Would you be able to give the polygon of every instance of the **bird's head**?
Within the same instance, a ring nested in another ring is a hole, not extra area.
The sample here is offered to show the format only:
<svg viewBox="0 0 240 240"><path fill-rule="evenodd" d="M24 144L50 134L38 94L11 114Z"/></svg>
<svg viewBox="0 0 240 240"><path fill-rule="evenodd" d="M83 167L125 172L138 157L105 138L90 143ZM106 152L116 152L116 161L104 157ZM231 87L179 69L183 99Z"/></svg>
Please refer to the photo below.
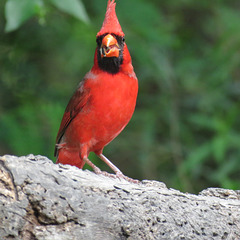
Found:
<svg viewBox="0 0 240 240"><path fill-rule="evenodd" d="M107 10L103 24L101 30L97 34L97 50L96 50L98 66L102 70L113 74L118 73L120 68L123 63L124 59L124 51L127 51L124 37L124 34L119 23L118 19L116 15L115 8L116 4L114 0L108 0Z"/></svg>

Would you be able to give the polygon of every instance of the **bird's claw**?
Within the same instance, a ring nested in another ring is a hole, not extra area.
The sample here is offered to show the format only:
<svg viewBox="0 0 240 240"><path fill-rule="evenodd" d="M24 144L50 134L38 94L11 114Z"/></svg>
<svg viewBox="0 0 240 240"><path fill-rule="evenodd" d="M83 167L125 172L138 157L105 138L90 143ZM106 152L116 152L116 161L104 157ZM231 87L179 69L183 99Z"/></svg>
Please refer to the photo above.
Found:
<svg viewBox="0 0 240 240"><path fill-rule="evenodd" d="M101 171L97 166L94 170L95 173L99 175L103 175L107 177L113 177L114 179L115 175L110 173L109 173L105 171Z"/></svg>
<svg viewBox="0 0 240 240"><path fill-rule="evenodd" d="M133 179L124 175L122 172L116 172L116 174L112 174L105 171L102 171L97 167L93 169L95 173L100 175L100 174L105 176L108 177L120 179L120 180L123 179L131 183L138 183L141 181L134 179Z"/></svg>
<svg viewBox="0 0 240 240"><path fill-rule="evenodd" d="M103 173L99 168L95 166L93 169L96 174L102 174Z"/></svg>
<svg viewBox="0 0 240 240"><path fill-rule="evenodd" d="M121 179L123 179L129 182L134 183L139 183L139 180L133 179L124 175L122 172L116 172L116 176L115 174L116 178Z"/></svg>

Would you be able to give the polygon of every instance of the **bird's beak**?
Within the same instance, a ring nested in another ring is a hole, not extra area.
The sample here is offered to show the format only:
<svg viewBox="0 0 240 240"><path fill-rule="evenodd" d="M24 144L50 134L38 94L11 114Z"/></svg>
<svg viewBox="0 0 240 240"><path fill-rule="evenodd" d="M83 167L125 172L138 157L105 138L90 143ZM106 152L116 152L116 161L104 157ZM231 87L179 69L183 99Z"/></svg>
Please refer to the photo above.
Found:
<svg viewBox="0 0 240 240"><path fill-rule="evenodd" d="M117 41L110 33L103 38L101 48L100 47L101 58L106 57L119 57L119 53L120 49Z"/></svg>

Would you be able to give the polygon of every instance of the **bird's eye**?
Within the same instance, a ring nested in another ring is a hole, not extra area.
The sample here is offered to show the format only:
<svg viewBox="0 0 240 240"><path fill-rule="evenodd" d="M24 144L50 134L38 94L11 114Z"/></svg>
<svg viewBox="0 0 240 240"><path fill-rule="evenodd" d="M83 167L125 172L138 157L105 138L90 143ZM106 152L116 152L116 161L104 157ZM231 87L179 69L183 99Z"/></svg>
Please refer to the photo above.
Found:
<svg viewBox="0 0 240 240"><path fill-rule="evenodd" d="M125 38L123 36L122 41L125 42Z"/></svg>

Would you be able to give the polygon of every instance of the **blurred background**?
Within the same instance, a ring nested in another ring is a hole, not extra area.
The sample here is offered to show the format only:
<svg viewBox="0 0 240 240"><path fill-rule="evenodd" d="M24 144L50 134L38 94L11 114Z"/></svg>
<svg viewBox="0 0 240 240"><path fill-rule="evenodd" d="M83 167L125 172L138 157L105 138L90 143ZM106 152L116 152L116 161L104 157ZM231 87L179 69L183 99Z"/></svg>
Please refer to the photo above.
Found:
<svg viewBox="0 0 240 240"><path fill-rule="evenodd" d="M134 67L139 80L139 92L136 110L130 123L116 139L105 148L104 154L128 176L139 179L152 179L165 182L167 186L181 190L196 193L207 187L217 187L240 189L240 0L219 1L171 0L166 1L150 0L117 0L117 14L123 30L126 35L126 42L131 53ZM26 155L31 153L44 155L55 161L53 155L56 136L65 107L79 82L92 66L96 44L95 37L102 24L106 10L107 0L7 0L2 0L0 4L0 154ZM92 153L89 158L102 169L111 171Z"/></svg>

